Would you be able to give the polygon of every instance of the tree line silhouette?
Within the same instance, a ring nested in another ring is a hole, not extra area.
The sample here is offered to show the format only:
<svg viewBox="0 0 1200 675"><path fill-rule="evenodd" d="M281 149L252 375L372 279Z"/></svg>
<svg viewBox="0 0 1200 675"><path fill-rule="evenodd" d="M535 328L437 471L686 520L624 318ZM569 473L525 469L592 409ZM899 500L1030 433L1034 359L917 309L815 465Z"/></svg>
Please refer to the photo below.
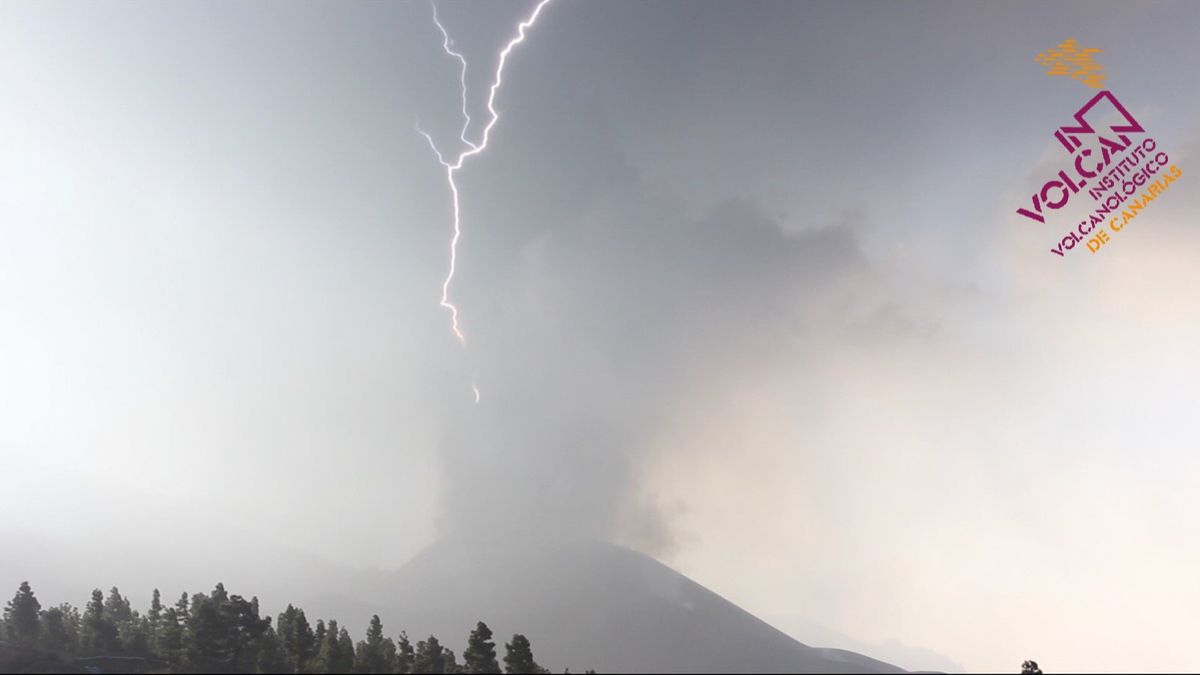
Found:
<svg viewBox="0 0 1200 675"><path fill-rule="evenodd" d="M77 666L105 669L99 662L124 658L123 668L132 668L129 662L143 664L141 670L225 673L549 673L535 662L529 640L519 633L506 643L502 671L491 629L482 621L471 631L461 661L433 635L412 645L403 630L396 641L384 635L379 615L372 616L364 639L356 642L336 620L309 622L304 610L290 605L276 619L261 616L257 598L228 594L221 582L209 593L182 594L174 604L164 605L158 589L154 589L151 604L144 614L132 609L129 601L114 586L106 596L96 588L82 612L68 603L43 609L28 582L23 582L5 607L0 624L0 637L9 647L65 664L74 660Z"/></svg>

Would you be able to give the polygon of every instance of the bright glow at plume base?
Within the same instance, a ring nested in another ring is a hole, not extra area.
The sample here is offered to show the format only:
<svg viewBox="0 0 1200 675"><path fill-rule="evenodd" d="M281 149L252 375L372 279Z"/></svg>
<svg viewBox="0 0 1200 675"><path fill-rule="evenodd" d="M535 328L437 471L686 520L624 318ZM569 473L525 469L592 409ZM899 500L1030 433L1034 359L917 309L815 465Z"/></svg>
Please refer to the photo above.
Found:
<svg viewBox="0 0 1200 675"><path fill-rule="evenodd" d="M483 130L478 143L472 142L467 136L471 120L468 111L466 80L467 61L463 55L452 48L449 35L437 16L436 4L432 4L434 22L443 36L443 48L446 53L459 61L463 122L459 140L468 147L461 151L454 161L447 161L430 134L422 130L418 122L417 131L425 137L440 163L446 170L447 181L452 195L453 232L450 243L450 254L448 272L442 286L440 305L450 311L452 332L465 348L466 338L460 327L458 308L449 300L449 289L457 270L457 252L462 233L460 211L460 197L455 175L467 159L481 153L486 149L492 129L500 116L493 105L502 82L503 71L512 50L525 39L527 29L533 26L543 9L552 0L540 0L528 17L518 25L517 32L500 53L487 100L487 109L490 116ZM479 391L477 386L472 384L475 402L479 403Z"/></svg>

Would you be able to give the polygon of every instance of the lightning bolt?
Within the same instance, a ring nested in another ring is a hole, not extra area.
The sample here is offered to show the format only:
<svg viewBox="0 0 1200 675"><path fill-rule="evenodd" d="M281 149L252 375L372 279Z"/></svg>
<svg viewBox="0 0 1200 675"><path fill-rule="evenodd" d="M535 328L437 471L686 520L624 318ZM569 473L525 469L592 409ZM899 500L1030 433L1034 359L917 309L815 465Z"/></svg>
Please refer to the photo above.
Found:
<svg viewBox="0 0 1200 675"><path fill-rule="evenodd" d="M459 61L462 108L464 123L458 139L466 146L453 161L448 161L429 133L422 130L418 120L415 130L424 136L445 172L452 197L453 228L450 246L448 273L442 285L440 306L450 311L452 331L461 345L466 346L466 339L459 324L459 310L449 299L449 290L457 270L457 252L462 233L460 211L460 195L455 176L467 160L482 153L487 147L491 132L500 117L494 106L495 100L502 83L503 73L508 57L515 47L525 41L527 30L533 26L544 9L552 0L540 0L529 16L518 24L516 34L505 46L499 54L498 61L487 99L488 120L477 143L470 140L468 134L471 120L468 109L466 77L467 61L461 53L454 50L448 32L438 18L436 4L431 2L434 22L444 38L442 46L446 54ZM479 402L480 395L478 387L472 384L475 402Z"/></svg>

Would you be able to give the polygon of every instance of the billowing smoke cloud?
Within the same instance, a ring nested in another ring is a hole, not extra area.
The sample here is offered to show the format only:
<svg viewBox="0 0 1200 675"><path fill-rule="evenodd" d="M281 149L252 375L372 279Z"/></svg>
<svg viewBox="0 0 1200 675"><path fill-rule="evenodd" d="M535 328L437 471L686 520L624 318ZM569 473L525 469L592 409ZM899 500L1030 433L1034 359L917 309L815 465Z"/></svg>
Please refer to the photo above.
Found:
<svg viewBox="0 0 1200 675"><path fill-rule="evenodd" d="M514 260L515 272L506 276L505 285L488 295L502 307L488 314L500 326L484 326L471 348L478 351L485 400L477 407L466 404L452 416L444 443L447 528L510 535L514 528L535 536L574 535L625 539L654 554L670 546L669 532L653 500L643 500L635 478L636 454L645 451L665 410L701 389L722 385L718 374L731 365L791 340L807 319L801 309L865 268L851 225L831 226L791 236L747 202L727 202L699 220L681 217L679 208L631 180L600 186L584 210L530 238Z"/></svg>

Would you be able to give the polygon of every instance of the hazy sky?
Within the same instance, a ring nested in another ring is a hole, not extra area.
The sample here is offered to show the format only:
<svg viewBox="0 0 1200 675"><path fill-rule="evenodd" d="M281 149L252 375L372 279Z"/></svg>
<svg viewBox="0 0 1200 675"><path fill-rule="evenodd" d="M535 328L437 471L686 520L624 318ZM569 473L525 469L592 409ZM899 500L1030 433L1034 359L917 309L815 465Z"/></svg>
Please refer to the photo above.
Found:
<svg viewBox="0 0 1200 675"><path fill-rule="evenodd" d="M220 523L264 545L296 548L350 567L396 567L441 533L605 536L656 556L801 640L820 642L814 624L852 637L867 654L889 641L941 654L901 665L1005 671L1032 657L1048 669L1197 670L1200 590L1200 466L1194 432L1200 375L1195 171L1200 97L1187 83L1200 66L1200 7L1193 3L649 2L554 0L508 63L490 148L460 172L464 234L454 287L469 348L459 348L438 298L446 270L451 208L444 175L414 123L452 149L461 123L457 63L444 53L427 3L0 3L0 529L67 541L126 535L150 542L188 522ZM1051 133L1094 93L1079 82L1045 75L1033 56L1070 37L1100 49L1108 85L1185 173L1101 253L1049 254L1070 221L1041 226L1013 212L1061 163ZM440 3L442 20L469 61L470 113L479 121L495 55L531 2Z"/></svg>

